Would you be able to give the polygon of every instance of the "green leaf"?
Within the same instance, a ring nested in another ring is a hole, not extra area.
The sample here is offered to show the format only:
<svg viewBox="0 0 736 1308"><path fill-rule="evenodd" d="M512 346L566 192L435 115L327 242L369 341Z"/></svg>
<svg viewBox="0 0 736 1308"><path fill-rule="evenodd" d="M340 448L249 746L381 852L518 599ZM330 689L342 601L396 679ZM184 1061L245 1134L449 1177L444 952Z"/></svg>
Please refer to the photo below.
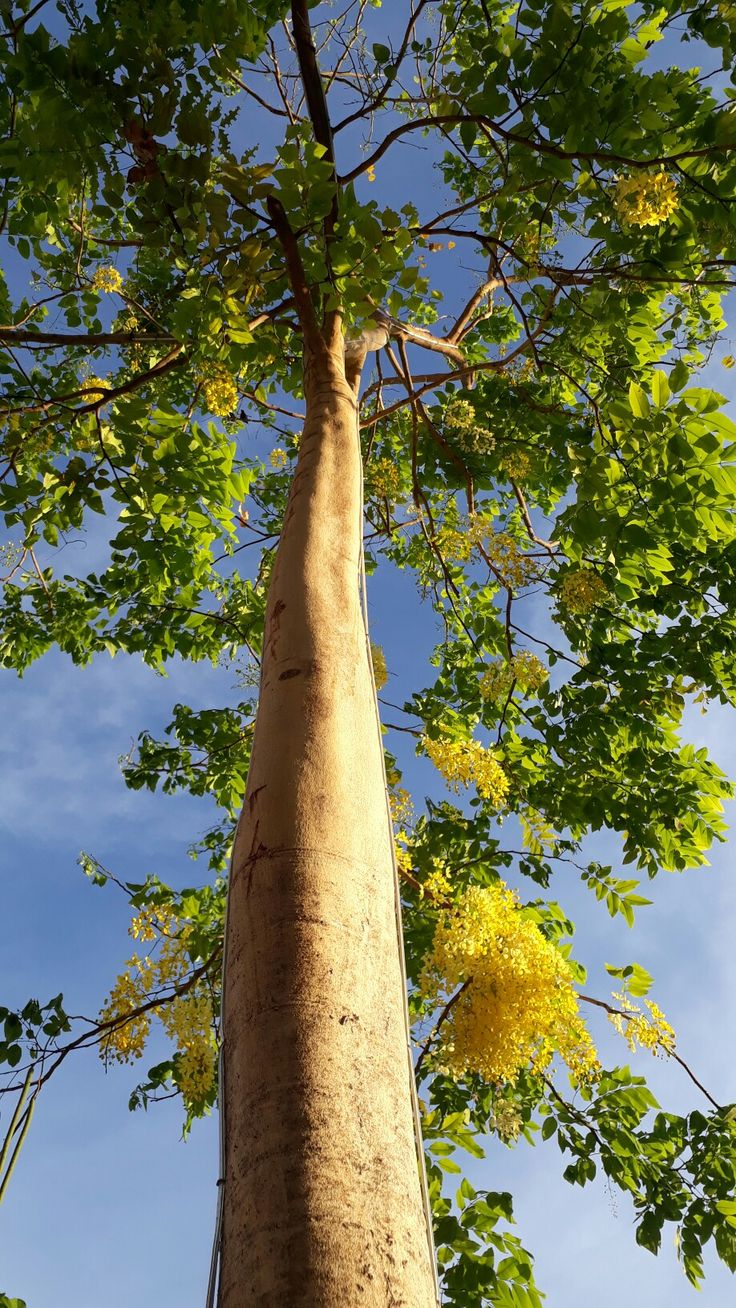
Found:
<svg viewBox="0 0 736 1308"><path fill-rule="evenodd" d="M640 385L635 382L631 382L628 393L630 407L635 417L642 418L647 417L650 411L649 400L646 393Z"/></svg>
<svg viewBox="0 0 736 1308"><path fill-rule="evenodd" d="M666 405L670 397L670 385L666 374L660 370L654 373L652 381L652 398L656 407L661 408Z"/></svg>
<svg viewBox="0 0 736 1308"><path fill-rule="evenodd" d="M671 391L676 393L682 390L687 383L691 375L690 370L682 360L678 360L670 371L669 379L669 383Z"/></svg>

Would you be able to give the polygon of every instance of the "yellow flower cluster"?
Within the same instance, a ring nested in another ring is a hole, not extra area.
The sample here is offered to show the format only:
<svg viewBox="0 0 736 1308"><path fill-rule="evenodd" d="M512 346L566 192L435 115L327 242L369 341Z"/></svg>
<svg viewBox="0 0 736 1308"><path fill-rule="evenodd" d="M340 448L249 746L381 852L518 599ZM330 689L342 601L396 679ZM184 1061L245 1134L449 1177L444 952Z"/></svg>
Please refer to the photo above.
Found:
<svg viewBox="0 0 736 1308"><path fill-rule="evenodd" d="M435 740L423 735L421 747L443 776L451 789L457 792L461 785L466 786L474 783L480 796L490 800L499 808L504 807L508 798L509 780L491 751L474 740L452 740L444 736Z"/></svg>
<svg viewBox="0 0 736 1308"><path fill-rule="evenodd" d="M13 542L8 541L0 545L0 566L10 569L14 568L21 558L23 553L22 549L18 545Z"/></svg>
<svg viewBox="0 0 736 1308"><path fill-rule="evenodd" d="M211 997L203 983L197 983L186 992L154 1004L144 1013L137 1012L166 989L170 991L185 982L192 968L187 949L193 930L192 923L184 923L166 906L145 905L131 920L128 933L137 941L155 944L156 952L142 958L135 954L127 961L100 1013L101 1023L112 1023L100 1040L100 1054L103 1059L129 1063L142 1056L150 1030L151 1015L158 1017L167 1033L176 1043L180 1056L177 1066L177 1081L187 1104L201 1103L212 1088L215 1079L216 1049L213 1034L213 1014Z"/></svg>
<svg viewBox="0 0 736 1308"><path fill-rule="evenodd" d="M560 952L546 940L537 926L524 915L517 896L503 884L490 888L470 887L441 916L419 981L423 995L438 1007L464 983L470 983L450 1011L439 1032L439 1047L449 1073L458 1078L473 1071L492 1083L514 1082L523 1068L544 1069L557 1051L578 1080L592 1080L598 1068L594 1047L579 1011L571 970Z"/></svg>
<svg viewBox="0 0 736 1308"><path fill-rule="evenodd" d="M512 590L523 587L539 577L540 571L538 561L524 554L518 543L509 533L501 531L485 533L485 550L502 584Z"/></svg>
<svg viewBox="0 0 736 1308"><path fill-rule="evenodd" d="M474 543L469 534L458 527L447 524L443 524L437 531L435 537L436 544L444 560L448 562L463 563L469 560L473 549Z"/></svg>
<svg viewBox="0 0 736 1308"><path fill-rule="evenodd" d="M614 201L617 214L623 223L633 226L657 226L665 222L678 207L677 185L664 171L660 170L654 173L643 172L636 175L623 178L617 183Z"/></svg>
<svg viewBox="0 0 736 1308"><path fill-rule="evenodd" d="M102 398L110 388L109 383L102 379L95 376L91 376L81 382L81 387L85 400L90 402L96 397Z"/></svg>
<svg viewBox="0 0 736 1308"><path fill-rule="evenodd" d="M530 651L525 650L513 656L510 661L499 660L489 665L481 677L479 687L481 697L490 700L496 700L507 694L515 681L524 692L533 693L540 689L548 680L549 672L543 663Z"/></svg>
<svg viewBox="0 0 736 1308"><path fill-rule="evenodd" d="M385 685L388 678L388 674L385 656L382 647L371 641L370 648L370 652L374 679L376 690L380 691Z"/></svg>
<svg viewBox="0 0 736 1308"><path fill-rule="evenodd" d="M639 1046L654 1053L672 1054L675 1047L675 1032L656 1003L648 1000L643 1001L648 1011L648 1016L624 994L617 993L613 996L624 1012L608 1014L609 1019L619 1034L624 1037L633 1053Z"/></svg>
<svg viewBox="0 0 736 1308"><path fill-rule="evenodd" d="M549 672L546 666L530 651L524 650L514 656L512 661L515 679L526 692L534 692L540 689L548 680Z"/></svg>
<svg viewBox="0 0 736 1308"><path fill-rule="evenodd" d="M185 1101L189 1103L202 1102L214 1085L216 1064L216 1049L213 1037L213 1014L210 996L201 987L196 987L188 994L177 998L159 1012L162 1024L170 1038L175 1041L181 1055L177 1070L177 1079Z"/></svg>
<svg viewBox="0 0 736 1308"><path fill-rule="evenodd" d="M282 468L288 463L288 454L283 448L274 448L269 455L269 460L272 467L277 468Z"/></svg>
<svg viewBox="0 0 736 1308"><path fill-rule="evenodd" d="M515 483L520 483L526 480L531 469L532 463L530 456L524 450L512 450L503 458L503 470L508 478Z"/></svg>
<svg viewBox="0 0 736 1308"><path fill-rule="evenodd" d="M482 454L492 451L495 447L496 442L494 437L477 419L474 407L468 400L457 399L452 401L445 411L445 422L457 444L467 452L473 454Z"/></svg>
<svg viewBox="0 0 736 1308"><path fill-rule="evenodd" d="M514 680L512 665L508 661L497 660L486 668L480 679L479 690L481 697L485 700L496 701L507 694Z"/></svg>
<svg viewBox="0 0 736 1308"><path fill-rule="evenodd" d="M411 844L408 839L404 847L396 845L395 849L396 857L396 864L400 873L411 873L414 861L411 850ZM405 833L397 833L397 839L400 838L406 839Z"/></svg>
<svg viewBox="0 0 736 1308"><path fill-rule="evenodd" d="M585 615L602 602L608 593L608 589L605 583L596 573L589 569L580 569L569 572L565 575L559 589L561 604L573 614Z"/></svg>
<svg viewBox="0 0 736 1308"><path fill-rule="evenodd" d="M452 893L452 883L446 872L438 862L434 859L433 868L424 881L421 888L422 897L427 897L441 903L449 898Z"/></svg>
<svg viewBox="0 0 736 1308"><path fill-rule="evenodd" d="M401 480L398 466L389 458L381 458L368 467L367 478L368 490L374 497L383 498L393 501L401 498Z"/></svg>
<svg viewBox="0 0 736 1308"><path fill-rule="evenodd" d="M238 400L238 391L237 386L224 365L212 364L205 373L201 374L199 379L208 411L217 416L225 416L230 415Z"/></svg>
<svg viewBox="0 0 736 1308"><path fill-rule="evenodd" d="M109 996L98 1017L101 1023L113 1023L100 1040L100 1056L105 1060L112 1058L119 1062L132 1062L142 1056L150 1029L150 1016L148 1012L132 1018L127 1015L142 1007L148 996L144 973L133 973L128 970L139 962L134 956L126 965L126 970L117 978Z"/></svg>
<svg viewBox="0 0 736 1308"><path fill-rule="evenodd" d="M523 1119L516 1105L506 1100L494 1100L494 1104L490 1124L493 1130L504 1140L517 1140L523 1124Z"/></svg>
<svg viewBox="0 0 736 1308"><path fill-rule="evenodd" d="M392 818L395 825L401 827L412 823L414 812L411 796L405 788L396 785L389 794L389 800Z"/></svg>
<svg viewBox="0 0 736 1308"><path fill-rule="evenodd" d="M119 292L122 288L124 279L119 271L113 266L104 266L97 269L93 275L92 280L93 289L108 293Z"/></svg>

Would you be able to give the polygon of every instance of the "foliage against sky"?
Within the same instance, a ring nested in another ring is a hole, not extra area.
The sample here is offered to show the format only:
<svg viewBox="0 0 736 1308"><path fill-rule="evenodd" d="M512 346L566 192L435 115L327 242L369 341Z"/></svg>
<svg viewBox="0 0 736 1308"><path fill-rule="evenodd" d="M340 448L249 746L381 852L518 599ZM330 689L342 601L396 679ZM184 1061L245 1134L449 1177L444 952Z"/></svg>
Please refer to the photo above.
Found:
<svg viewBox="0 0 736 1308"><path fill-rule="evenodd" d="M4 1016L8 1088L19 1089L31 1063L30 1096L74 1043L100 1042L107 1057L142 1052L148 1015L161 1011L174 1051L133 1094L135 1104L177 1088L191 1117L212 1104L225 857L244 788L267 580L298 445L303 340L297 310L301 273L317 313L341 306L350 333L388 314L393 340L367 376L360 418L365 461L367 568L406 568L440 621L434 680L403 705L401 727L463 797L411 807L390 754L410 977L416 984L442 957L443 931L454 947L446 1014L435 1035L437 992L412 991L446 1303L537 1302L527 1258L505 1228L508 1196L449 1190L455 1148L480 1149L476 1135L557 1134L572 1182L587 1183L599 1168L634 1199L640 1242L656 1250L664 1221L677 1224L686 1273L697 1281L706 1240L734 1267L733 1125L717 1104L683 1119L658 1111L648 1090L623 1067L581 1076L540 1058L541 1029L524 1071L491 1081L448 1048L473 1022L473 956L495 932L500 881L513 881L529 923L563 963L572 927L554 896L555 870L572 858L603 907L631 923L645 900L636 876L699 866L722 831L721 803L731 788L713 763L678 737L689 698L734 699L734 425L697 375L721 329L736 244L736 92L727 78L736 41L736 8L729 5L436 2L311 6L332 129L325 124L313 77L300 75L286 4L107 3L4 6L3 71L0 497L7 524L0 644L3 665L20 672L55 645L80 664L101 653L134 653L159 670L171 659L246 659L242 702L197 713L179 705L166 740L143 735L125 770L129 784L215 795L224 818L205 840L212 877L183 897L154 882L126 889L161 946L119 978L102 1018L136 1004L139 1024L69 1031L62 1002ZM629 965L612 1016L665 1055L673 1049L661 1015L630 1010L649 982ZM97 573L69 575L64 547L71 534L105 525L110 545ZM580 841L601 828L620 834L631 876L583 860Z"/></svg>

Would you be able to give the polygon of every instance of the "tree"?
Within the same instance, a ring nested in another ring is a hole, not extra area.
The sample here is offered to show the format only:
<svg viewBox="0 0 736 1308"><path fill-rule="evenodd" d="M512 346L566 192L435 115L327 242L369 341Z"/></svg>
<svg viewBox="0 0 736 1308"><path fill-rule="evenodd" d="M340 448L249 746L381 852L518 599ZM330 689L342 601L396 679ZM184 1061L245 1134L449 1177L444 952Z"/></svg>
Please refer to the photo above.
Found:
<svg viewBox="0 0 736 1308"><path fill-rule="evenodd" d="M608 911L634 923L640 883L584 857L587 832L621 832L624 860L650 875L705 863L731 785L706 755L679 740L683 706L694 696L733 700L733 425L718 393L689 383L720 332L735 253L733 87L686 66L689 41L732 59L736 20L732 6L415 0L383 15L378 4L236 3L42 2L4 6L3 281L3 510L10 529L0 633L3 664L19 673L54 645L82 664L102 652L140 655L149 665L247 655L242 703L198 713L177 705L167 741L143 733L125 769L129 785L215 794L224 818L202 841L212 876L181 894L156 881L121 883L91 854L82 863L93 882L118 881L134 908L131 935L152 947L125 967L95 1023L75 1030L60 997L3 1014L7 1095L16 1097L2 1158L8 1180L42 1086L74 1049L96 1043L105 1059L141 1056L153 1017L172 1037L173 1051L132 1094L133 1107L176 1089L191 1120L221 1100L225 1161L218 1303L430 1305L436 1297L427 1205L431 1202L445 1304L538 1304L528 1256L506 1228L511 1199L462 1183L453 1203L442 1188L457 1148L478 1152L481 1134L557 1136L571 1181L586 1184L599 1168L634 1201L639 1242L656 1252L665 1221L676 1224L685 1272L697 1284L707 1240L734 1269L734 1128L728 1105L676 1117L626 1067L601 1068L579 1005L602 1006L626 1038L684 1064L640 965L612 968L620 990L611 1002L583 995L566 910L545 895L557 866L571 862ZM386 670L367 640L361 579L383 563L411 570L442 625L433 683L410 696L398 727L470 803L430 800L414 819L396 756L382 749L375 694ZM108 524L110 555L99 573L69 574L61 545L95 515ZM375 201L369 188L394 158L412 162L390 205ZM251 424L280 438L267 465L237 442ZM400 899L421 1105L409 1073ZM428 1150L428 1187L416 1159L419 1109ZM431 169L441 190L433 211L419 179ZM240 570L241 550L262 547L256 571ZM521 853L501 838L518 821ZM225 868L235 840L227 913ZM652 57L662 38L672 64Z"/></svg>

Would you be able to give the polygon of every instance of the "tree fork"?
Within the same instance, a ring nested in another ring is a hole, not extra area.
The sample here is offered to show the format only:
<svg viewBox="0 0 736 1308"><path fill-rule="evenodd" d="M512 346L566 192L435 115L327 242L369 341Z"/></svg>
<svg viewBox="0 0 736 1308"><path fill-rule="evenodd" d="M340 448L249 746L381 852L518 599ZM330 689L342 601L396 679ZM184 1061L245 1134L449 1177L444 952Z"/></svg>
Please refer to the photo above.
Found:
<svg viewBox="0 0 736 1308"><path fill-rule="evenodd" d="M309 1308L434 1308L436 1300L414 1137L394 895L392 852L375 704L359 591L362 527L361 466L356 414L360 361L351 353L346 374L341 340L307 359L306 420L267 605L260 698L244 808L234 848L226 945L224 1024L225 1183L219 1307Z"/></svg>

